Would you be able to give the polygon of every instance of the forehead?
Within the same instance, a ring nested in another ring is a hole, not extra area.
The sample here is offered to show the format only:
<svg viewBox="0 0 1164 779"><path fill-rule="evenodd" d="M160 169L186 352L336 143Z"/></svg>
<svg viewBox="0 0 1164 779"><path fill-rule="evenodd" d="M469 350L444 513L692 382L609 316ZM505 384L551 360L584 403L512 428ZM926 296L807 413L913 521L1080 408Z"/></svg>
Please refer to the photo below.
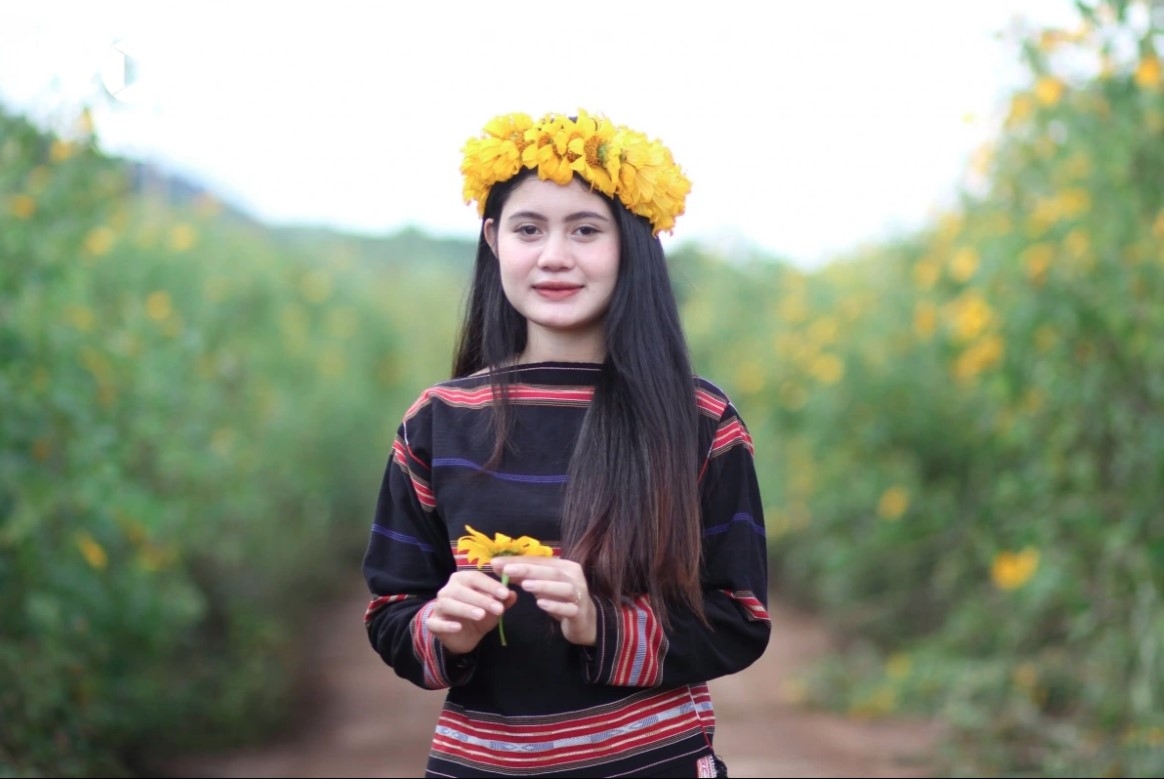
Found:
<svg viewBox="0 0 1164 779"><path fill-rule="evenodd" d="M515 187L508 197L502 210L502 216L519 212L525 213L532 212L548 216L560 216L583 212L596 213L611 219L612 214L608 200L599 193L591 191L589 186L575 179L565 185L531 176L527 178Z"/></svg>

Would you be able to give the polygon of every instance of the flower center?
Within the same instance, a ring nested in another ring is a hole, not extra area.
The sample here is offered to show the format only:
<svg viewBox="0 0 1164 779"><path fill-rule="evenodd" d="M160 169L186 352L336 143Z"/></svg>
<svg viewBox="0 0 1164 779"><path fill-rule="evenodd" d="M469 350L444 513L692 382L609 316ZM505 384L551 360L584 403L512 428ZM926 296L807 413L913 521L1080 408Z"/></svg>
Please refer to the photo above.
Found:
<svg viewBox="0 0 1164 779"><path fill-rule="evenodd" d="M584 147L584 153L587 165L593 168L603 167L606 154L606 146L598 136L592 136L587 141Z"/></svg>

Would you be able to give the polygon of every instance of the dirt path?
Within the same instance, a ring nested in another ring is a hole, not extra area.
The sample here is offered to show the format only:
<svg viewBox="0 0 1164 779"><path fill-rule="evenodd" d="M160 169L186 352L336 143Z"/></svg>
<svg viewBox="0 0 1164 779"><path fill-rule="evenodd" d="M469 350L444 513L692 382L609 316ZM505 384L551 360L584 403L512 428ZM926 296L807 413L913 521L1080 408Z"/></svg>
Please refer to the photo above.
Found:
<svg viewBox="0 0 1164 779"><path fill-rule="evenodd" d="M443 694L422 690L397 677L371 650L359 619L363 606L362 588L353 599L320 618L312 667L319 670L313 681L315 702L302 727L274 743L230 753L179 759L166 773L171 777L422 777L428 745ZM830 638L817 621L776 602L771 609L774 627L772 643L760 661L742 673L711 683L718 721L716 743L733 777L927 777L926 755L938 736L938 729L929 723L856 721L835 715L800 709L787 700L785 682L830 648Z"/></svg>

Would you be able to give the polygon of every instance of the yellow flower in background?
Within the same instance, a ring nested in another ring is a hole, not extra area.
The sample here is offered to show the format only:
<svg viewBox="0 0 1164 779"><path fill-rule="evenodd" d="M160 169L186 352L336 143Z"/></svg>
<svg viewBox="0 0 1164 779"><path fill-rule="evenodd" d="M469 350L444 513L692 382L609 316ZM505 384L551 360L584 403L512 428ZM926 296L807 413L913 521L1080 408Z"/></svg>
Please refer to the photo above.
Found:
<svg viewBox="0 0 1164 779"><path fill-rule="evenodd" d="M824 384L830 385L836 383L843 377L845 369L844 363L838 356L828 353L823 353L814 359L811 368L812 373L817 380Z"/></svg>
<svg viewBox="0 0 1164 779"><path fill-rule="evenodd" d="M994 321L994 313L987 301L979 294L975 292L971 292L954 301L952 305L954 331L960 341L965 342L971 341L985 330Z"/></svg>
<svg viewBox="0 0 1164 779"><path fill-rule="evenodd" d="M103 226L99 226L92 229L87 235L84 241L84 245L87 252L94 256L101 256L109 252L115 242L116 237L114 233L110 228Z"/></svg>
<svg viewBox="0 0 1164 779"><path fill-rule="evenodd" d="M1032 547L1027 547L1018 552L1002 551L996 555L991 568L991 578L996 587L1003 590L1014 590L1020 588L1030 580L1038 568L1040 555L1038 550Z"/></svg>
<svg viewBox="0 0 1164 779"><path fill-rule="evenodd" d="M494 557L505 556L534 556L553 557L553 550L529 536L521 536L516 539L501 533L496 533L493 539L467 525L468 535L461 536L458 540L456 548L457 552L465 552L469 563L475 563L478 569L491 562ZM502 646L507 645L503 628L503 619L499 619L498 624ZM503 573L500 580L503 585L508 585L508 577Z"/></svg>
<svg viewBox="0 0 1164 779"><path fill-rule="evenodd" d="M1145 89L1156 89L1162 84L1162 70L1160 60L1153 54L1147 54L1140 61L1136 69L1134 76L1135 81L1138 86Z"/></svg>
<svg viewBox="0 0 1164 779"><path fill-rule="evenodd" d="M819 344L824 345L830 344L836 340L839 328L836 320L831 317L822 317L811 324L808 331L810 338Z"/></svg>
<svg viewBox="0 0 1164 779"><path fill-rule="evenodd" d="M954 254L949 263L951 277L958 282L966 282L976 273L980 263L979 257L976 251L969 247L962 247Z"/></svg>
<svg viewBox="0 0 1164 779"><path fill-rule="evenodd" d="M1012 97L1009 111L1005 121L1006 127L1011 127L1024 122L1031 117L1034 112L1034 101L1030 95L1026 93L1017 93Z"/></svg>
<svg viewBox="0 0 1164 779"><path fill-rule="evenodd" d="M1071 42L1071 36L1068 32L1058 29L1045 29L1040 33L1037 44L1039 49L1045 52L1051 52L1058 48L1065 43Z"/></svg>
<svg viewBox="0 0 1164 779"><path fill-rule="evenodd" d="M1084 215L1090 211L1092 203L1091 194L1085 189L1081 187L1074 187L1064 190L1059 196L1059 206L1061 215L1066 218L1074 218Z"/></svg>
<svg viewBox="0 0 1164 779"><path fill-rule="evenodd" d="M12 215L21 220L26 220L32 217L35 213L37 209L37 205L35 199L27 194L18 194L10 197L9 202L9 210Z"/></svg>
<svg viewBox="0 0 1164 779"><path fill-rule="evenodd" d="M1045 106L1052 106L1057 104L1062 98L1065 88L1064 83L1059 79L1053 76L1045 75L1038 78L1034 87L1034 94L1039 103Z"/></svg>
<svg viewBox="0 0 1164 779"><path fill-rule="evenodd" d="M197 239L197 234L194 228L190 225L186 223L180 223L171 228L168 240L168 244L170 249L176 252L184 252L191 248L195 243Z"/></svg>
<svg viewBox="0 0 1164 779"><path fill-rule="evenodd" d="M1030 246L1022 252L1021 258L1029 278L1036 284L1042 284L1045 280L1054 258L1054 248L1045 242Z"/></svg>
<svg viewBox="0 0 1164 779"><path fill-rule="evenodd" d="M973 344L959 355L954 365L954 375L961 381L967 381L982 372L998 364L1002 359L1005 349L1005 344L1001 337L992 333L985 336Z"/></svg>
<svg viewBox="0 0 1164 779"><path fill-rule="evenodd" d="M879 500L877 510L880 517L886 520L893 521L900 519L908 508L910 501L910 494L902 485L895 485L884 491Z"/></svg>
<svg viewBox="0 0 1164 779"><path fill-rule="evenodd" d="M172 301L167 291L155 291L148 296L146 302L146 312L149 317L155 321L162 322L169 318L173 312Z"/></svg>
<svg viewBox="0 0 1164 779"><path fill-rule="evenodd" d="M764 375L762 367L756 360L745 360L740 363L736 372L736 384L740 391L746 393L756 393L762 390L764 386Z"/></svg>
<svg viewBox="0 0 1164 779"><path fill-rule="evenodd" d="M916 334L922 338L927 338L933 334L936 329L938 320L938 311L936 306L932 302L924 301L917 304L914 314L914 329Z"/></svg>
<svg viewBox="0 0 1164 779"><path fill-rule="evenodd" d="M1091 242L1089 235L1083 228L1078 227L1073 229L1067 234L1063 240L1063 245L1066 252L1071 258L1078 259L1083 259L1090 249ZM1162 237L1164 237L1164 231L1162 231Z"/></svg>
<svg viewBox="0 0 1164 779"><path fill-rule="evenodd" d="M940 275L940 267L936 261L925 259L916 263L913 269L914 278L919 287L926 289L933 287Z"/></svg>
<svg viewBox="0 0 1164 779"><path fill-rule="evenodd" d="M63 162L73 155L74 146L71 142L58 138L53 140L50 150L50 159L54 162Z"/></svg>
<svg viewBox="0 0 1164 779"><path fill-rule="evenodd" d="M103 547L87 532L82 532L77 535L76 540L77 545L82 555L88 564L95 570L102 570L107 566L108 560L107 554Z"/></svg>
<svg viewBox="0 0 1164 779"><path fill-rule="evenodd" d="M70 324L77 330L81 332L89 332L93 329L95 318L92 310L85 306L79 305L73 305L66 308L66 316Z"/></svg>
<svg viewBox="0 0 1164 779"><path fill-rule="evenodd" d="M809 315L809 309L805 299L798 294L793 293L781 299L777 306L777 316L785 321L793 324L805 321Z"/></svg>

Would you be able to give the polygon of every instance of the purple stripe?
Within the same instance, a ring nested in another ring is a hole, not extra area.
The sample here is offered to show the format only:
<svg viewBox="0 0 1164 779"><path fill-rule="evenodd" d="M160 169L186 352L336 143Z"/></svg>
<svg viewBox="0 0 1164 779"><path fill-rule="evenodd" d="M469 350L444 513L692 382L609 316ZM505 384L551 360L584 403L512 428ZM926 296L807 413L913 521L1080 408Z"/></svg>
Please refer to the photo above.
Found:
<svg viewBox="0 0 1164 779"><path fill-rule="evenodd" d="M472 469L506 481L541 484L556 484L565 483L568 477L564 475L537 475L506 473L491 471L469 460L461 458L437 458L432 461L432 467L463 467Z"/></svg>
<svg viewBox="0 0 1164 779"><path fill-rule="evenodd" d="M374 524L371 531L382 535L392 540L416 546L423 551L431 554L435 549L429 544L425 543L414 537Z"/></svg>
<svg viewBox="0 0 1164 779"><path fill-rule="evenodd" d="M748 523L754 532L762 537L766 534L763 526L757 524L752 516L747 513L737 513L728 522L718 525L708 527L704 529L703 536L707 537L720 534L728 531L734 523L741 522Z"/></svg>

